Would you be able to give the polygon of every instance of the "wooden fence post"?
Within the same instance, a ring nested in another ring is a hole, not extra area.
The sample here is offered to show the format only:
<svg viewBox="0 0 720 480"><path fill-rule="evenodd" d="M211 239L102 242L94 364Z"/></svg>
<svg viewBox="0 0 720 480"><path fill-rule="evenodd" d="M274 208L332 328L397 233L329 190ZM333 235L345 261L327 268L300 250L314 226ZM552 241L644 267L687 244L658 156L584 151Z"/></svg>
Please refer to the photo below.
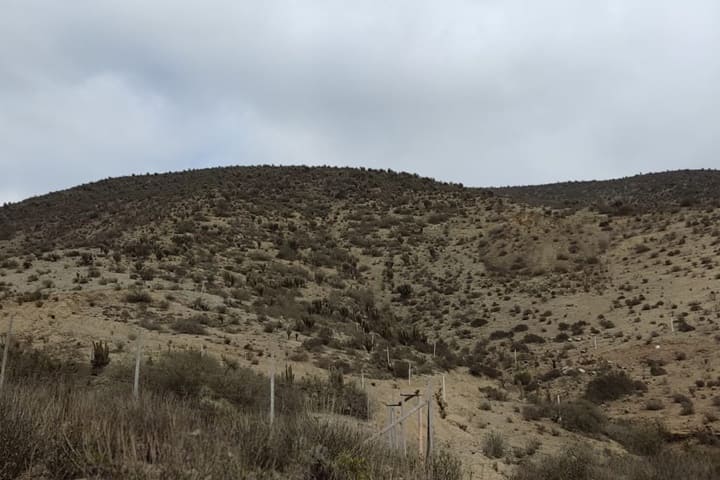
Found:
<svg viewBox="0 0 720 480"><path fill-rule="evenodd" d="M133 395L136 402L139 398L139 385L140 367L142 351L142 333L138 334L136 358L134 374Z"/></svg>
<svg viewBox="0 0 720 480"><path fill-rule="evenodd" d="M371 418L370 405L370 396L364 380L364 373L362 373L362 387L366 397L366 418L369 422Z"/></svg>
<svg viewBox="0 0 720 480"><path fill-rule="evenodd" d="M403 416L401 414L397 423L395 417L395 407L402 407L402 401L396 403L386 404L386 406L389 410L389 423L387 428L389 436L389 443L391 448L398 449L401 444L401 440L398 435L398 423L402 425Z"/></svg>
<svg viewBox="0 0 720 480"><path fill-rule="evenodd" d="M427 395L426 393L427 401L427 438L426 459L428 462L432 461L434 441L433 440L433 432L432 399L432 381L429 379L427 387Z"/></svg>
<svg viewBox="0 0 720 480"><path fill-rule="evenodd" d="M421 407L422 409L420 389L419 389L412 393L401 393L401 416L399 422L402 430L403 438L403 455L407 456L407 436L406 438L404 423L406 419L410 419L410 415L417 412L417 425L418 429L417 432L418 438L419 456L422 457L422 427L421 420L422 416ZM408 402L415 397L416 401L415 406L405 413L404 408L404 404Z"/></svg>
<svg viewBox="0 0 720 480"><path fill-rule="evenodd" d="M269 422L272 427L274 422L275 412L275 366L274 361L271 368L270 381L270 401Z"/></svg>
<svg viewBox="0 0 720 480"><path fill-rule="evenodd" d="M3 388L6 371L8 359L9 349L11 341L13 322L15 317L11 317L10 320L7 334L5 340L4 351L3 353L2 364L0 368L0 393L2 392Z"/></svg>
<svg viewBox="0 0 720 480"><path fill-rule="evenodd" d="M443 403L444 401L447 405L446 385L445 379L445 375L443 373L442 378L442 391Z"/></svg>
<svg viewBox="0 0 720 480"><path fill-rule="evenodd" d="M423 429L422 422L422 410L420 407L422 400L419 394L416 401L417 415L417 428L418 444L418 448L419 456L422 457L423 453L423 436L422 427Z"/></svg>
<svg viewBox="0 0 720 480"><path fill-rule="evenodd" d="M559 421L562 419L561 414L562 416L561 409L561 398L559 393L557 396L558 420Z"/></svg>
<svg viewBox="0 0 720 480"><path fill-rule="evenodd" d="M388 428L389 426L388 433L388 440L390 448L394 448L394 437L393 439L394 427L393 423L394 421L394 410L392 406L387 405L388 411Z"/></svg>
<svg viewBox="0 0 720 480"><path fill-rule="evenodd" d="M407 450L405 433L404 420L403 421L404 415L404 403L401 399L400 404L400 417L399 428L401 439L400 437L400 442L402 446L403 454L405 457L407 454Z"/></svg>

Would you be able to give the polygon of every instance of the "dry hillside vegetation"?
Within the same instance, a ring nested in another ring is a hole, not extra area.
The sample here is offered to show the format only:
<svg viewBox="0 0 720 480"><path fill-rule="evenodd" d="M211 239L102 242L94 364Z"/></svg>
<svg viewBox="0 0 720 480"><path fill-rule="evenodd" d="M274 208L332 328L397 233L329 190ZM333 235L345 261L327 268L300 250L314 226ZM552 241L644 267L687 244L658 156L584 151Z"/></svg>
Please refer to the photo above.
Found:
<svg viewBox="0 0 720 480"><path fill-rule="evenodd" d="M613 215L624 215L654 212L678 212L682 207L711 208L720 207L717 186L720 182L720 172L716 170L682 170L638 175L621 179L598 181L580 181L531 186L506 187L493 189L498 194L533 205L573 209L591 208L596 211Z"/></svg>
<svg viewBox="0 0 720 480"><path fill-rule="evenodd" d="M87 403L126 386L136 335L144 337L146 364L173 365L144 380L154 396L143 400L166 413L212 407L231 417L247 402L228 394L221 372L267 372L271 366L293 368L304 412L333 412L332 422L365 439L387 420L383 402L397 401L400 393L423 389L430 379L437 390L445 374L448 400L437 394L437 444L450 447L471 478L679 478L692 462L694 479L719 477L720 377L718 352L720 312L720 173L715 171L668 172L614 181L491 190L473 189L391 171L296 167L237 167L105 180L0 208L0 329L14 316L19 345L14 355L44 355L72 369L69 392L46 391L46 381L22 388L19 373L9 375L12 395L3 394L0 419L20 410L26 399L80 394ZM383 478L390 470L408 475L420 468L390 454L349 448L331 451L324 433L307 430L330 474L308 478ZM175 465L193 479L192 468L171 459L196 446L174 444L161 463L97 453L108 465L125 464L150 478L178 474L147 465ZM316 467L312 460L289 457L293 465L259 464L236 453L235 472L262 471L307 478ZM356 389L365 376L372 411L357 412L365 392L322 394L338 373ZM215 360L205 383L177 375L197 362L172 357L181 353ZM213 435L212 450L218 455L243 430L222 429ZM109 368L90 367L94 342L106 342ZM81 461L71 475L120 475L111 468L95 472ZM187 425L187 431L218 429L212 419L203 417L203 426ZM218 475L210 461L195 468L197 475ZM76 413L47 412L49 425ZM288 411L286 422L307 421ZM556 476L560 464L575 476ZM34 425L36 435L44 435L43 425ZM262 429L261 421L241 428ZM408 365L414 373L408 386Z"/></svg>

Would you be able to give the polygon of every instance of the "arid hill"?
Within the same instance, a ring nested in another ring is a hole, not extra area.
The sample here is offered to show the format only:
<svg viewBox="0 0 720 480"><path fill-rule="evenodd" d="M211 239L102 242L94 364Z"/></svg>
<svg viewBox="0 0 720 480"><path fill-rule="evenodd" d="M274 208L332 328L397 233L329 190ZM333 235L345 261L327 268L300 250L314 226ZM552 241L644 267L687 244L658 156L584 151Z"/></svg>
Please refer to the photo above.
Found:
<svg viewBox="0 0 720 480"><path fill-rule="evenodd" d="M265 372L277 361L293 367L300 376L339 372L357 381L365 377L374 406L371 430L385 421L383 402L446 377L447 403L438 394L437 436L459 454L475 478L504 478L537 452L552 454L580 441L616 454L645 455L657 439L714 445L720 422L719 359L720 283L720 171L681 171L644 175L620 180L495 189L466 188L405 173L329 167L234 167L110 179L0 207L0 300L3 314L14 316L25 345L86 364L94 341L107 341L117 362L130 360L129 342L142 332L150 355L188 347ZM661 419L668 436L646 426Z"/></svg>
<svg viewBox="0 0 720 480"><path fill-rule="evenodd" d="M618 215L653 212L676 212L680 207L713 208L720 206L720 170L682 170L638 175L626 178L601 181L581 181L532 186L520 186L492 189L498 194L530 205L573 209L590 208L600 212Z"/></svg>

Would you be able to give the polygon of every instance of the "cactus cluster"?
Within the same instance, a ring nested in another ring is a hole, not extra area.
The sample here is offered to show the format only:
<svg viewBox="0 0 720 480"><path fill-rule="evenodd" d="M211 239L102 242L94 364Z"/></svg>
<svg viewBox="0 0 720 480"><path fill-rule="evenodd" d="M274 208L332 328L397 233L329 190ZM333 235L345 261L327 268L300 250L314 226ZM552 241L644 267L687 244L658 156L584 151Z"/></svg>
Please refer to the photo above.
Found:
<svg viewBox="0 0 720 480"><path fill-rule="evenodd" d="M92 352L91 365L95 371L100 371L110 363L110 351L107 342L98 341L92 343Z"/></svg>

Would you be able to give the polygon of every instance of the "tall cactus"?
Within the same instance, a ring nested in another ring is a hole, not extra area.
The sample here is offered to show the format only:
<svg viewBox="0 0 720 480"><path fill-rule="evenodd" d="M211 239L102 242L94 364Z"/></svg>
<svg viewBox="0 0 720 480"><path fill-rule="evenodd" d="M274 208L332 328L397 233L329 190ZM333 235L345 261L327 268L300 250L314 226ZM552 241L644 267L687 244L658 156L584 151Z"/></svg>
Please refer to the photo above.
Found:
<svg viewBox="0 0 720 480"><path fill-rule="evenodd" d="M283 375L283 382L290 385L293 384L295 379L295 375L293 372L292 365L286 365L285 367L285 371Z"/></svg>
<svg viewBox="0 0 720 480"><path fill-rule="evenodd" d="M110 363L110 352L109 347L107 342L92 342L93 348L91 362L92 367L95 372L99 372Z"/></svg>

